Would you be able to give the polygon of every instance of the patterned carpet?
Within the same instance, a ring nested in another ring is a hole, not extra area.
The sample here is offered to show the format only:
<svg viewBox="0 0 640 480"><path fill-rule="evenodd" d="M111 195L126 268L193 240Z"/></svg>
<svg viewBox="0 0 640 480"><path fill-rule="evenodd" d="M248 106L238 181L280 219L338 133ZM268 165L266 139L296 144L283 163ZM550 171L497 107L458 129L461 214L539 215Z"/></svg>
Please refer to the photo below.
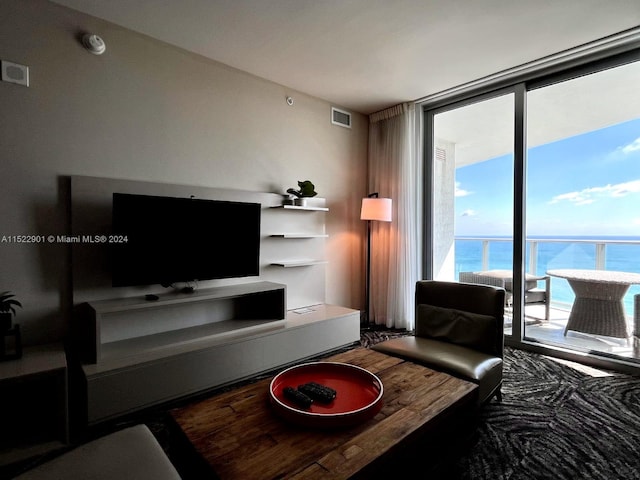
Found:
<svg viewBox="0 0 640 480"><path fill-rule="evenodd" d="M492 402L483 410L479 440L470 454L459 463L457 478L478 480L485 479L515 480L550 479L556 480L595 479L640 479L640 378L619 374L613 374L577 366L569 366L547 357L508 348L505 352L503 403Z"/></svg>
<svg viewBox="0 0 640 480"><path fill-rule="evenodd" d="M505 352L503 399L501 403L494 401L483 409L478 440L470 452L446 476L452 480L587 480L640 479L640 378L621 374L615 374L506 347ZM381 340L402 335L401 332L372 331L363 333L362 344L366 346Z"/></svg>

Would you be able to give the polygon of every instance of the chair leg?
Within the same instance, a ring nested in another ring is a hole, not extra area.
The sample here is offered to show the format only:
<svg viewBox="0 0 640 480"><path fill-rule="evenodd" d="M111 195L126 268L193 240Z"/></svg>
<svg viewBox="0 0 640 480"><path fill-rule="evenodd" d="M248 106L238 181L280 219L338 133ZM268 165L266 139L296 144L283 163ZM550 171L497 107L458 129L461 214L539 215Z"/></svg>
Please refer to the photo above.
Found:
<svg viewBox="0 0 640 480"><path fill-rule="evenodd" d="M550 304L551 300L550 287L550 276L545 276L545 320L548 321L550 320Z"/></svg>
<svg viewBox="0 0 640 480"><path fill-rule="evenodd" d="M499 390L496 393L496 398L497 402L502 402L502 394L501 389L497 389Z"/></svg>

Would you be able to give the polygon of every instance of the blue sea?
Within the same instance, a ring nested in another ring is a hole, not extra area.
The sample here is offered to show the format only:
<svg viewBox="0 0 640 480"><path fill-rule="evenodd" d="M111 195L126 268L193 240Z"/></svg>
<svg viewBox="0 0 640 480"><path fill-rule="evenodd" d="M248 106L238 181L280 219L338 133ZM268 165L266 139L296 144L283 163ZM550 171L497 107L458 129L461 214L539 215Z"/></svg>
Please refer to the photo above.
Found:
<svg viewBox="0 0 640 480"><path fill-rule="evenodd" d="M589 269L602 268L610 270L640 273L640 237L604 236L594 237L586 236L532 236L527 238L526 257L526 272L543 276L548 269L572 268L577 269ZM512 269L512 239L505 237L455 237L455 272L457 280L460 271L480 271L484 269L482 262L483 243L488 241L488 264L485 269ZM573 303L574 295L566 280L551 277L551 295L553 304L564 304L568 307ZM633 295L640 293L640 285L632 285L624 298L625 311L628 316L633 316ZM529 271L531 248L532 243L537 245L535 272ZM597 258L602 262L598 267L596 263ZM604 248L596 246L604 243Z"/></svg>

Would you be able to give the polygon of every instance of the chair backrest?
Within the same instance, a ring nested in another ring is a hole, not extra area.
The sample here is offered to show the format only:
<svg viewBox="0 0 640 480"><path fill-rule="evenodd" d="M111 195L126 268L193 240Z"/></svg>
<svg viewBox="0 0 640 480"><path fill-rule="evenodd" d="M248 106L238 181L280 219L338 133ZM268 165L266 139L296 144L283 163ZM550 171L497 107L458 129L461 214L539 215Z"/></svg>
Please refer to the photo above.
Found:
<svg viewBox="0 0 640 480"><path fill-rule="evenodd" d="M489 316L495 318L494 348L492 353L502 357L504 345L504 312L505 290L499 287L484 285L428 280L417 281L415 294L416 312L416 324L418 329L419 314L420 310L419 305L424 304L442 308L459 310L470 313Z"/></svg>

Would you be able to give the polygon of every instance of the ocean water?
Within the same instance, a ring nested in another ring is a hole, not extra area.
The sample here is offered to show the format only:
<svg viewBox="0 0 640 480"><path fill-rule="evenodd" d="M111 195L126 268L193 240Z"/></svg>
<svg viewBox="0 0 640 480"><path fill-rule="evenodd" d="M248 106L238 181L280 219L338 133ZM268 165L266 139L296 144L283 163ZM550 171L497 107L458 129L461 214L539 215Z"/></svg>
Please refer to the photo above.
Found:
<svg viewBox="0 0 640 480"><path fill-rule="evenodd" d="M596 269L596 243L605 243L604 254L604 270L610 270L640 273L640 237L566 237L531 237L537 244L536 267L534 272L526 272L544 275L547 270L564 268L583 269ZM455 237L455 272L457 280L460 271L483 271L482 261L483 240L475 238ZM512 269L512 241L505 237L483 237L488 243L488 269ZM551 296L553 304L563 304L568 307L573 303L574 295L567 281L559 278L551 277ZM623 301L627 316L633 316L634 295L640 293L640 285L631 285ZM525 265L529 265L531 240L527 240Z"/></svg>

